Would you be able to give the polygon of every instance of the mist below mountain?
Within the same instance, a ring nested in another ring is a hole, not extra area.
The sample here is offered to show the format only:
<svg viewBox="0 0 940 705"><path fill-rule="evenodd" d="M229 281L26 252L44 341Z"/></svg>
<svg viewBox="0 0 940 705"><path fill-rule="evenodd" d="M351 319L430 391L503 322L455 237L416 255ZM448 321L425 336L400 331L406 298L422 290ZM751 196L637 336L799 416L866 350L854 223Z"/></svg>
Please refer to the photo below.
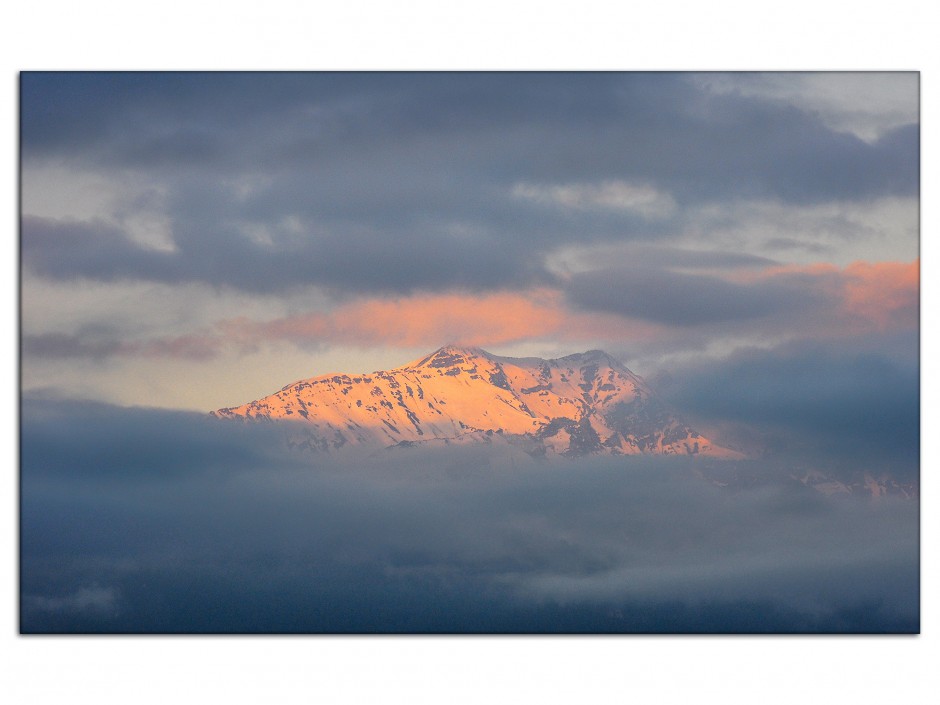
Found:
<svg viewBox="0 0 940 705"><path fill-rule="evenodd" d="M623 632L627 633L828 632L916 632L919 628L919 503L894 496L846 495L832 498L794 479L786 459L733 461L688 455L578 456L555 460L485 444L438 447L396 447L377 456L313 453L285 444L281 425L225 423L197 414L51 400L24 403L21 491L21 631L28 632L256 633L261 632ZM749 480L719 486L702 478L744 472Z"/></svg>

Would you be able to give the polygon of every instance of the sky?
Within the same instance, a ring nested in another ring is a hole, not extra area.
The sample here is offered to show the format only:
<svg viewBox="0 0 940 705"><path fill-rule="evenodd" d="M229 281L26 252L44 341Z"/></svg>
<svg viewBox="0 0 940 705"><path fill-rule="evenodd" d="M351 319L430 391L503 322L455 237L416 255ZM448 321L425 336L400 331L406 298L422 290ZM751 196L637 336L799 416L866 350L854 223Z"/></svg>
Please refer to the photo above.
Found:
<svg viewBox="0 0 940 705"><path fill-rule="evenodd" d="M857 487L870 477L919 486L919 126L917 74L491 73L35 73L21 74L22 536L21 628L28 632L916 632L919 628L919 502L895 498L834 501L793 479L817 473ZM414 360L448 342L480 346L498 354L555 357L599 347L622 359L696 429L752 459L692 466L683 459L582 459L558 466L501 447L331 459L289 449L279 429L219 423L205 412L260 398L306 376L389 368ZM721 491L700 476L731 479Z"/></svg>
<svg viewBox="0 0 940 705"><path fill-rule="evenodd" d="M915 632L920 628L918 500L830 499L792 479L814 471L850 484L870 475L917 487L920 476L919 76L915 73L26 73L20 77L21 140L22 628L29 632L501 631L766 632ZM496 354L554 357L600 348L621 359L699 432L752 457L748 462L692 467L683 459L582 459L562 466L486 449L382 457L382 461L313 458L288 449L277 429L219 423L206 412L263 397L296 380L334 372L366 372L406 364L449 342L480 346ZM693 476L703 471L737 478L725 492Z"/></svg>
<svg viewBox="0 0 940 705"><path fill-rule="evenodd" d="M475 344L498 354L555 357L594 348L608 350L641 376L689 374L705 365L725 369L737 355L798 356L820 346L835 355L876 355L908 370L916 364L919 281L919 96L917 73L443 73L26 73L21 76L21 161L22 389L29 394L198 411L245 403L300 379L332 372L362 372L399 366L450 342Z"/></svg>

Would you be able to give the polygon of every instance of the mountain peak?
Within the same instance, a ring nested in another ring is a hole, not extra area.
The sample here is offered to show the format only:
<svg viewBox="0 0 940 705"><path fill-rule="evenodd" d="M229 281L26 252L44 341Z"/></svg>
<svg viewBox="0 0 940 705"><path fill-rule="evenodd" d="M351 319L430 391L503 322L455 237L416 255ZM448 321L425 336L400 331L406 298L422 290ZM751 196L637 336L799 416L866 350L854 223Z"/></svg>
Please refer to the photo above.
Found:
<svg viewBox="0 0 940 705"><path fill-rule="evenodd" d="M324 450L356 445L390 447L395 445L510 442L533 454L584 455L682 454L733 457L740 455L713 444L669 413L640 378L602 350L594 350L551 360L494 356L476 347L448 344L410 365L368 374L334 374L298 381L263 399L212 413L219 418L266 419L291 419L303 423L295 427L305 438L296 445Z"/></svg>
<svg viewBox="0 0 940 705"><path fill-rule="evenodd" d="M563 360L571 360L598 361L615 362L620 363L615 360L609 354L601 350L595 349L593 350L589 350L583 353L576 353L560 358Z"/></svg>
<svg viewBox="0 0 940 705"><path fill-rule="evenodd" d="M454 344L447 344L421 359L405 366L405 368L436 367L448 367L468 363L479 358L490 359L489 353L477 347Z"/></svg>

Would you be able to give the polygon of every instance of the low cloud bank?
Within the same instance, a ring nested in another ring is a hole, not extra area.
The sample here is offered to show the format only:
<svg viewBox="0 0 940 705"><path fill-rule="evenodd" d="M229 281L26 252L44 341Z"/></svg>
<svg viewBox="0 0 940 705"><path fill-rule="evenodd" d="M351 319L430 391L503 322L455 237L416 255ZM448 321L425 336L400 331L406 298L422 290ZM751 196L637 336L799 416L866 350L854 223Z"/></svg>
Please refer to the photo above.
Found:
<svg viewBox="0 0 940 705"><path fill-rule="evenodd" d="M370 457L326 457L288 450L280 425L224 423L198 415L91 404L32 400L24 403L21 488L21 631L34 632L911 632L919 629L918 503L894 499L833 501L786 478L786 466L752 466L757 481L722 490L698 478L701 463L685 458L597 458L541 463L511 449L492 447L389 451Z"/></svg>
<svg viewBox="0 0 940 705"><path fill-rule="evenodd" d="M761 434L766 451L785 462L799 460L802 465L817 468L847 481L867 472L875 475L887 473L904 482L918 482L920 461L920 389L917 336L915 331L824 343L816 341L793 342L767 350L759 349L740 350L724 360L703 362L676 370L663 392L666 400L686 412L693 423L698 419L741 426Z"/></svg>

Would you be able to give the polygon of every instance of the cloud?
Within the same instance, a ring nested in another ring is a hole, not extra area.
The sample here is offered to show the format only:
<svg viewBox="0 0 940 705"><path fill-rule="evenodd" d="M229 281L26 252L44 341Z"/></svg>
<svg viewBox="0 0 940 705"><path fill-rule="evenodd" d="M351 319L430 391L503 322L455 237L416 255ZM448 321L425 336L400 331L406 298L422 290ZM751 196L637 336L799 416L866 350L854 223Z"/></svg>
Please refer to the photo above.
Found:
<svg viewBox="0 0 940 705"><path fill-rule="evenodd" d="M21 243L22 263L36 273L51 279L73 280L83 278L107 281L136 280L178 282L187 278L179 254L173 250L155 249L150 243L136 242L125 228L103 220L88 221L49 219L24 216L21 221Z"/></svg>
<svg viewBox="0 0 940 705"><path fill-rule="evenodd" d="M844 337L916 329L919 323L919 263L855 263L841 270L828 264L767 266L764 259L718 252L699 255L686 250L640 249L631 267L562 273L563 288L543 287L517 291L427 293L395 297L362 297L315 311L259 320L245 316L224 319L180 335L122 335L110 328L88 327L73 334L59 333L26 334L23 339L23 353L35 359L102 359L122 357L210 360L228 351L254 352L261 346L284 341L304 349L341 345L364 347L432 348L449 341L480 346L502 346L535 339L573 342L630 340L632 345L700 346L702 335L768 335L777 340ZM577 252L561 267L580 266ZM695 271L724 269L721 275Z"/></svg>
<svg viewBox="0 0 940 705"><path fill-rule="evenodd" d="M716 270L753 267L765 267L778 264L775 260L745 252L716 249L692 249L683 247L642 245L579 247L575 246L558 255L565 269L576 271L587 271L597 269L597 262L628 262L630 266L655 269L706 270L712 269Z"/></svg>
<svg viewBox="0 0 940 705"><path fill-rule="evenodd" d="M885 262L879 263L856 262L846 268L845 300L844 304L848 313L863 320L874 322L882 328L905 326L912 329L919 327L920 262L909 263Z"/></svg>
<svg viewBox="0 0 940 705"><path fill-rule="evenodd" d="M247 350L278 341L287 341L307 348L324 344L365 346L434 347L450 340L472 345L497 345L529 338L560 334L569 322L567 313L560 306L560 292L549 288L524 292L494 292L480 295L460 294L421 295L391 299L369 298L338 305L329 311L299 314L263 321L257 321L242 317L220 321L209 328L183 335L145 338L138 340L119 340L113 331L81 331L76 334L53 333L23 336L23 353L36 358L88 358L98 360L114 356L179 358L196 360L212 358L222 353L226 347Z"/></svg>
<svg viewBox="0 0 940 705"><path fill-rule="evenodd" d="M75 593L59 597L52 597L37 595L23 595L23 602L24 610L28 612L35 611L55 613L73 613L96 612L108 615L113 614L117 609L118 597L115 588L91 587L80 587Z"/></svg>
<svg viewBox="0 0 940 705"><path fill-rule="evenodd" d="M198 360L210 359L229 351L253 352L263 346L285 341L305 349L329 346L390 347L428 350L450 341L479 346L501 346L525 340L542 339L580 340L606 334L629 335L637 340L648 340L662 334L658 326L598 314L573 312L565 305L562 291L550 287L518 291L496 291L478 294L466 293L419 294L406 297L368 297L340 303L330 309L260 320L244 317L227 318L188 334L120 339L113 330L84 330L74 334L49 333L23 336L23 351L33 359L82 358L101 360L109 357L168 358Z"/></svg>
<svg viewBox="0 0 940 705"><path fill-rule="evenodd" d="M689 326L732 321L744 321L768 316L784 310L805 310L826 301L821 292L806 288L803 282L781 277L757 285L739 284L714 276L681 273L643 268L628 268L585 272L574 275L567 286L568 296L574 304L586 309L604 311L675 326Z"/></svg>
<svg viewBox="0 0 940 705"><path fill-rule="evenodd" d="M647 185L626 183L622 181L607 181L597 184L572 184L549 186L520 183L515 185L512 190L512 196L548 205L556 205L566 209L583 210L596 209L631 212L650 220L666 218L675 212L676 204L673 198Z"/></svg>
<svg viewBox="0 0 940 705"><path fill-rule="evenodd" d="M704 242L717 249L744 251L778 257L785 256L785 261L806 264L825 260L843 267L857 260L883 261L899 259L909 261L918 257L919 231L919 200L913 195L909 197L884 197L863 201L834 201L796 206L777 200L756 199L726 203L713 203L690 209L685 213L681 236L677 241L688 246L700 246Z"/></svg>
<svg viewBox="0 0 940 705"><path fill-rule="evenodd" d="M24 356L42 358L77 358L102 359L122 352L122 345L116 340L88 340L87 335L79 335L56 333L48 333L36 335L24 335L21 339L21 351Z"/></svg>
<svg viewBox="0 0 940 705"><path fill-rule="evenodd" d="M115 282L137 279L170 283L199 282L257 293L285 292L314 284L335 292L407 293L424 289L438 290L459 287L475 289L502 286L523 286L551 279L540 268L539 257L527 258L484 233L469 238L460 227L445 226L412 237L410 242L401 240L395 232L364 231L355 227L349 233L305 228L299 235L291 221L277 228L239 225L224 229L189 231L174 230L174 249L166 251L135 242L128 233L108 223L52 220L27 216L22 221L24 265L36 274L53 279L75 280L86 279Z"/></svg>
<svg viewBox="0 0 940 705"><path fill-rule="evenodd" d="M725 94L734 93L785 102L820 116L827 125L836 130L850 132L870 143L891 129L917 122L919 117L919 75L915 72L858 72L849 74L836 72L806 72L797 74L774 73L694 74L690 77L693 82L707 90Z"/></svg>
<svg viewBox="0 0 940 705"><path fill-rule="evenodd" d="M195 415L65 402L28 400L23 412L22 535L23 631L267 632L274 631L916 631L918 623L917 503L891 500L835 502L786 479L787 465L751 467L760 482L723 491L694 477L695 462L670 458L598 459L540 464L523 454L477 447L426 453L405 450L374 457L325 458L288 449L279 425L223 423ZM64 609L118 602L120 609L107 615L93 609Z"/></svg>
<svg viewBox="0 0 940 705"><path fill-rule="evenodd" d="M758 95L709 91L694 75L626 73L454 74L301 74L84 74L26 73L22 82L24 155L61 154L128 167L244 170L248 165L334 168L336 160L379 159L391 153L431 167L429 177L445 164L509 183L532 180L541 183L632 177L645 172L660 185L669 179L688 188L691 178L714 177L715 169L730 170L733 179L709 179L708 188L741 188L749 177L752 185L786 192L801 188L792 170L797 165L810 166L801 175L813 181L834 169L847 178L828 182L810 198L827 200L824 194L889 185L898 167L916 180L916 162L885 162L879 150L917 120L915 115L873 146L828 129L813 112ZM903 74L894 83L870 74L867 85L900 90L910 99L917 97ZM777 73L763 83L798 85L800 75ZM830 74L831 83L862 84L860 74ZM851 174L851 166L871 167Z"/></svg>
<svg viewBox="0 0 940 705"><path fill-rule="evenodd" d="M779 336L842 336L889 330L916 329L919 322L919 261L909 263L855 263L843 269L823 263L809 266L777 266L732 271L723 276L675 271L670 268L628 267L577 272L569 277L565 291L571 303L585 310L605 312L671 326L690 327L732 323L740 330L763 330ZM681 259L672 266L683 266Z"/></svg>
<svg viewBox="0 0 940 705"><path fill-rule="evenodd" d="M222 325L227 333L237 338L246 336L251 340L288 339L303 343L326 339L333 342L373 345L381 344L408 347L433 345L443 341L457 341L472 345L505 343L532 337L543 337L557 332L565 325L565 313L559 308L559 292L546 289L521 293L497 292L478 296L462 294L434 295L392 299L368 299L343 305L327 314L300 315L263 323L236 320Z"/></svg>
<svg viewBox="0 0 940 705"><path fill-rule="evenodd" d="M797 457L802 454L829 471L852 474L863 471L888 472L910 480L919 474L920 420L919 371L915 330L876 337L794 342L772 348L742 350L721 361L704 361L671 371L672 385L663 391L672 402L694 417L707 419L712 423L726 421L763 432L766 451Z"/></svg>
<svg viewBox="0 0 940 705"><path fill-rule="evenodd" d="M900 125L870 144L829 128L810 111L757 96L709 92L685 76L668 74L79 74L26 73L22 80L24 203L45 212L24 211L24 264L49 278L207 283L252 292L284 292L311 285L346 293L526 287L550 282L542 260L564 245L663 240L694 226L696 212L711 205L724 214L733 202L764 201L788 206L838 203L858 204L890 196L916 197L919 185L919 126ZM77 203L70 185L81 179L134 184L101 200L93 217L80 199L73 214L62 213L62 204ZM45 199L33 193L52 164L73 174L58 174Z"/></svg>
<svg viewBox="0 0 940 705"><path fill-rule="evenodd" d="M60 359L86 359L101 361L111 357L128 356L205 360L215 357L221 350L222 341L214 337L198 334L177 336L140 341L118 340L111 336L104 337L81 332L77 334L52 333L33 335L24 335L21 340L21 351L31 358Z"/></svg>

